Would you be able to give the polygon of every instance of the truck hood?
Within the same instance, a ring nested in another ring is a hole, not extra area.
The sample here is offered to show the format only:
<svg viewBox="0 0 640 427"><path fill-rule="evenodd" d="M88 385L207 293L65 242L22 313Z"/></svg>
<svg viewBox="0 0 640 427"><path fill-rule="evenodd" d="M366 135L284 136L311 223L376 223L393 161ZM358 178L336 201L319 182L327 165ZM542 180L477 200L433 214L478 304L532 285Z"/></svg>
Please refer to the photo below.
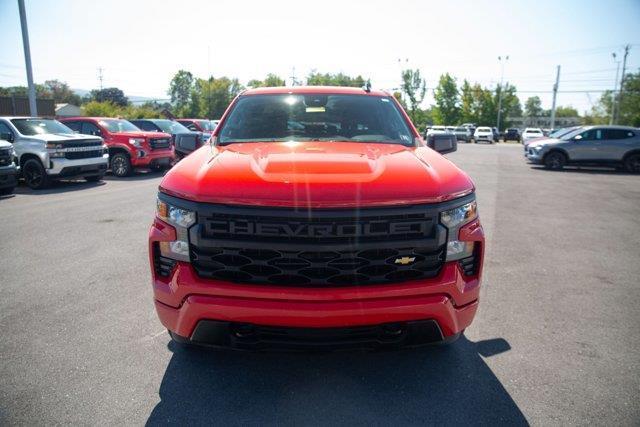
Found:
<svg viewBox="0 0 640 427"><path fill-rule="evenodd" d="M94 140L101 140L100 138L90 135L86 135L78 134L72 133L74 134L40 134L36 135L22 136L21 139L26 140L42 142L63 142L85 141L89 139Z"/></svg>
<svg viewBox="0 0 640 427"><path fill-rule="evenodd" d="M122 132L114 133L114 135L127 138L139 138L143 137L150 138L166 138L170 139L171 135L166 133L158 132L140 131L138 132Z"/></svg>
<svg viewBox="0 0 640 427"><path fill-rule="evenodd" d="M475 190L470 178L446 158L426 147L406 147L398 145L345 142L284 142L280 143L240 143L222 147L214 147L206 144L176 165L164 178L160 186L161 191L174 196L196 201L237 205L286 206L313 207L317 208L397 205L441 202L466 195Z"/></svg>

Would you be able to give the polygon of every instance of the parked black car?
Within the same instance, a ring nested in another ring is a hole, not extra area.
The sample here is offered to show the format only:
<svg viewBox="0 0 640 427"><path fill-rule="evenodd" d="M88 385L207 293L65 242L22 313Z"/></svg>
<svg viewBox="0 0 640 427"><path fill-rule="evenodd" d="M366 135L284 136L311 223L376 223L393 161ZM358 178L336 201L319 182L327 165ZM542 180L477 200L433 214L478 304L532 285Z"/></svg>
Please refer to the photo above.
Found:
<svg viewBox="0 0 640 427"><path fill-rule="evenodd" d="M505 133L504 136L504 140L505 142L510 141L514 141L521 142L521 135L519 129L515 128L508 128Z"/></svg>
<svg viewBox="0 0 640 427"><path fill-rule="evenodd" d="M176 158L179 160L198 148L209 138L201 132L192 131L176 121L165 119L135 119L129 121L144 131L159 132L163 132L171 134L175 150Z"/></svg>
<svg viewBox="0 0 640 427"><path fill-rule="evenodd" d="M492 127L493 136L493 140L496 144L498 142L500 138L500 134L499 130L495 127Z"/></svg>

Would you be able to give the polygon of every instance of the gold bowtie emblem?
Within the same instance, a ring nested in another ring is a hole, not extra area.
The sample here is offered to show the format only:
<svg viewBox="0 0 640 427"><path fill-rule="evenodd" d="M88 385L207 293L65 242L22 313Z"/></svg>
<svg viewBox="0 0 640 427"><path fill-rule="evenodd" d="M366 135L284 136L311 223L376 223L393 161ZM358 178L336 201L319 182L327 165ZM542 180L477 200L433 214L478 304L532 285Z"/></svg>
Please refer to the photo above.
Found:
<svg viewBox="0 0 640 427"><path fill-rule="evenodd" d="M412 263L415 261L416 257L400 257L402 258L397 258L395 261L396 264L407 265Z"/></svg>

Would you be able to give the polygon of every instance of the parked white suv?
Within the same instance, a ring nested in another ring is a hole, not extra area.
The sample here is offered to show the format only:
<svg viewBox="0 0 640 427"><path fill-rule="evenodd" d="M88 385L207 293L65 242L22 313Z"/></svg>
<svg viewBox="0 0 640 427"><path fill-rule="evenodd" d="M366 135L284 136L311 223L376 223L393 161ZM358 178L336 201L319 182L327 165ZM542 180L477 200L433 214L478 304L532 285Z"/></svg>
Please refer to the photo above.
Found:
<svg viewBox="0 0 640 427"><path fill-rule="evenodd" d="M20 117L0 117L0 135L13 145L22 176L28 186L34 189L46 188L54 179L82 177L88 181L100 181L107 170L108 158L108 151L101 138L93 136L75 134L72 130L56 120L42 118Z"/></svg>
<svg viewBox="0 0 640 427"><path fill-rule="evenodd" d="M477 144L481 141L485 141L491 143L489 144L493 144L494 140L494 134L492 128L488 127L477 127L474 133L474 139Z"/></svg>
<svg viewBox="0 0 640 427"><path fill-rule="evenodd" d="M523 133L522 136L522 142L525 146L528 145L528 141L535 139L541 138L545 137L543 131L539 128L526 128Z"/></svg>

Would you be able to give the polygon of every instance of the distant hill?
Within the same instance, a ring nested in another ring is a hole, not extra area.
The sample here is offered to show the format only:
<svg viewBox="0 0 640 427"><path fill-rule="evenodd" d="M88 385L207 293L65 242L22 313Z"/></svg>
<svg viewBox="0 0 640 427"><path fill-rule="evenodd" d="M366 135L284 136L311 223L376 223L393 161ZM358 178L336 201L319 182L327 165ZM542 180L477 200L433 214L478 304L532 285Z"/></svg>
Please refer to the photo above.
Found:
<svg viewBox="0 0 640 427"><path fill-rule="evenodd" d="M158 98L138 96L130 96L125 94L130 102L136 104L140 104L146 102L156 100L165 101L168 99L162 98ZM83 89L71 89L75 94L81 97L88 95L92 91Z"/></svg>

